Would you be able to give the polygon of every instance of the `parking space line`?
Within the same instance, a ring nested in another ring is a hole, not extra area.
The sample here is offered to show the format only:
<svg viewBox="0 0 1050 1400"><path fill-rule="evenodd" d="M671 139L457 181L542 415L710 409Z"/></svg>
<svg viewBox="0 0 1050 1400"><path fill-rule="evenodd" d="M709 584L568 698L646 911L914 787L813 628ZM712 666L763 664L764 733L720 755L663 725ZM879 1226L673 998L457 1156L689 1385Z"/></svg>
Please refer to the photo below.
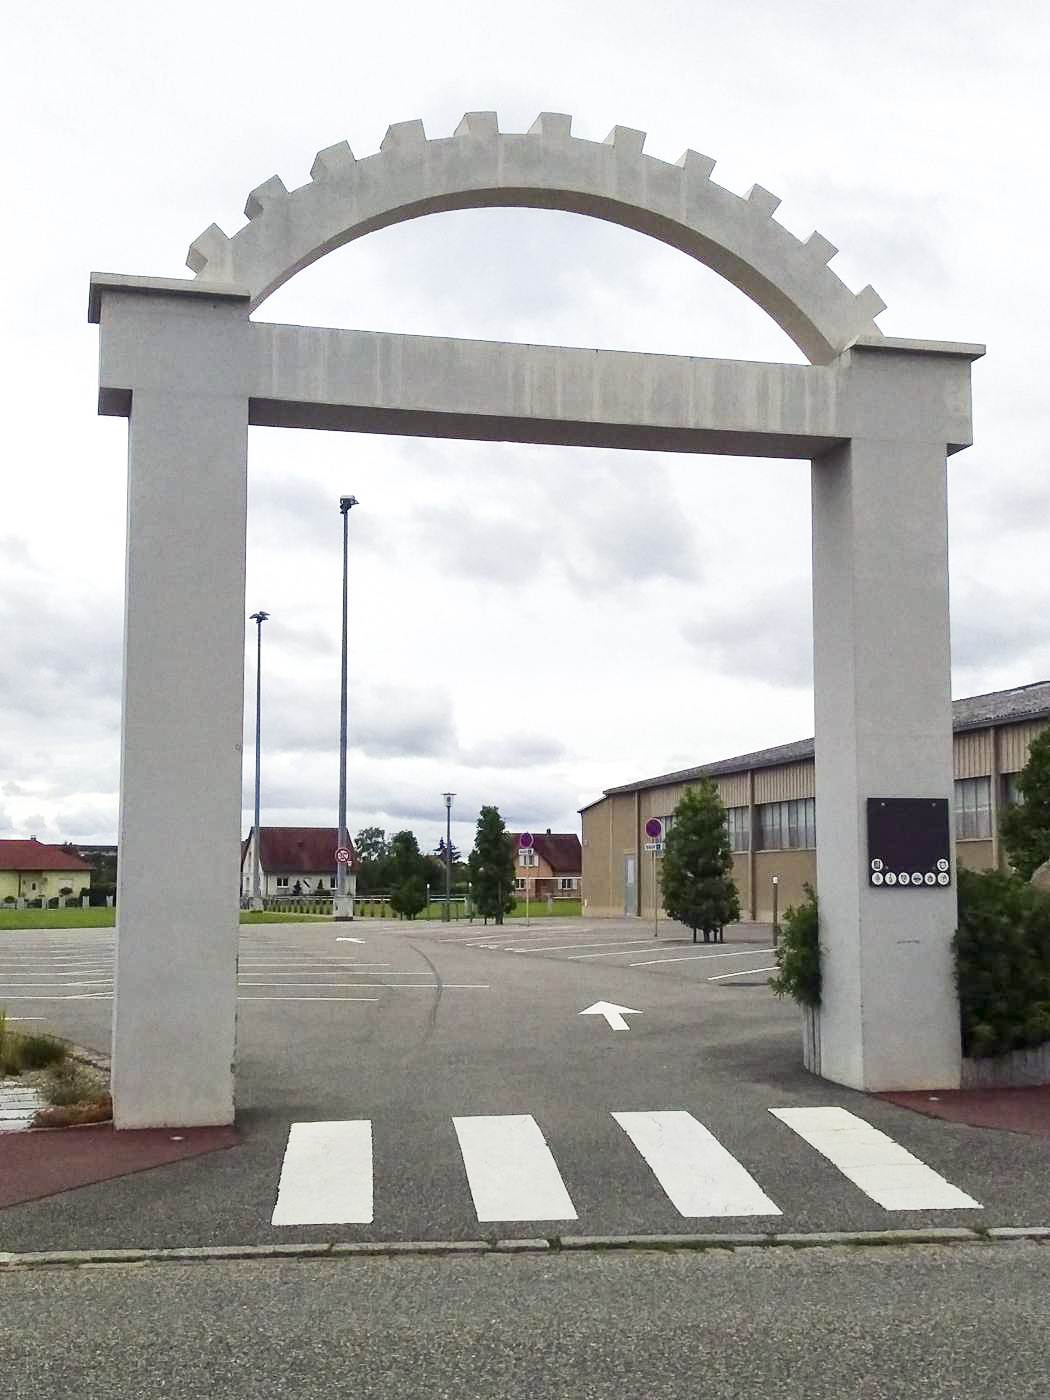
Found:
<svg viewBox="0 0 1050 1400"><path fill-rule="evenodd" d="M370 1120L334 1122L293 1123L290 1129L271 1224L276 1225L371 1223L374 1216L372 1126Z"/></svg>
<svg viewBox="0 0 1050 1400"><path fill-rule="evenodd" d="M750 968L707 978L708 981L717 981L773 971L777 970L775 965L771 967L759 968Z"/></svg>
<svg viewBox="0 0 1050 1400"><path fill-rule="evenodd" d="M646 961L629 964L633 967L653 965L663 962L675 962L727 957L756 956L774 951L773 947L762 949L749 949L740 951L677 956Z"/></svg>

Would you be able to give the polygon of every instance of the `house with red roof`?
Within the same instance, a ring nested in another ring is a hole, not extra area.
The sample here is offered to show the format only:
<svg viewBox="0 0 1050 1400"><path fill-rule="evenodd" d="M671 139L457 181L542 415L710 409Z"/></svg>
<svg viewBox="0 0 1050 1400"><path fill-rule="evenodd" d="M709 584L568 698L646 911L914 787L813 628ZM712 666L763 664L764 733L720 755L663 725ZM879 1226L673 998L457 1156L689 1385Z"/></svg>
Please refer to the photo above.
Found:
<svg viewBox="0 0 1050 1400"><path fill-rule="evenodd" d="M260 894L263 898L296 895L330 895L335 891L337 870L335 854L339 843L337 827L259 827ZM256 834L254 826L241 847L241 894L247 898L253 894L252 885ZM356 858L352 841L348 841L351 857L347 892L352 896L356 894Z"/></svg>
<svg viewBox="0 0 1050 1400"><path fill-rule="evenodd" d="M0 902L12 903L18 899L47 900L60 896L63 890L69 890L73 896L79 896L90 889L92 867L74 852L63 846L42 843L34 836L27 839L0 839Z"/></svg>
<svg viewBox="0 0 1050 1400"><path fill-rule="evenodd" d="M532 833L532 845L524 848L520 846L520 833L510 833L515 853L515 886L518 893L523 894L528 890L529 898L578 898L582 871L582 848L580 838L574 833L553 833L549 828L543 833Z"/></svg>

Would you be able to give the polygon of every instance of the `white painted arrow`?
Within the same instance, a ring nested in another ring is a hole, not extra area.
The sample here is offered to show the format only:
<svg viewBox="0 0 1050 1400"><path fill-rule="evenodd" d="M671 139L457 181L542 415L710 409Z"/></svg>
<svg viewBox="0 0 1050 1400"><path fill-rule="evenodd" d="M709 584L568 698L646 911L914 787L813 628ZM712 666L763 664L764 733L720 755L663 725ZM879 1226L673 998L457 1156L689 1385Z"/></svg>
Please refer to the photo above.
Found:
<svg viewBox="0 0 1050 1400"><path fill-rule="evenodd" d="M340 942L347 942L357 944L363 944L365 940L359 938L347 936L337 936L335 941Z"/></svg>
<svg viewBox="0 0 1050 1400"><path fill-rule="evenodd" d="M624 1030L629 1029L628 1023L623 1019L624 1014L643 1014L635 1009L625 1007L606 1002L598 1002L577 1014L586 1015L599 1015L605 1017L610 1027L614 1030Z"/></svg>

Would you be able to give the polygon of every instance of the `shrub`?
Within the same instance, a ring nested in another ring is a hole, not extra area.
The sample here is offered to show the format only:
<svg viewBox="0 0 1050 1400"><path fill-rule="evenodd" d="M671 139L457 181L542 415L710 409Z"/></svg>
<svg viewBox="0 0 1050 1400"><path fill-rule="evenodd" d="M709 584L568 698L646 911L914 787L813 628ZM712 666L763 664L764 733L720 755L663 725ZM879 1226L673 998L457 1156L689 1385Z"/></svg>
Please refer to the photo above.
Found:
<svg viewBox="0 0 1050 1400"><path fill-rule="evenodd" d="M964 1054L976 1058L993 1056L1050 1042L1050 900L1015 874L959 870L959 926L953 942Z"/></svg>
<svg viewBox="0 0 1050 1400"><path fill-rule="evenodd" d="M774 954L778 970L768 984L778 997L789 996L801 1005L816 1007L821 1002L821 952L819 940L819 918L817 897L812 887L806 883L804 887L806 900L797 907L789 907L785 912Z"/></svg>
<svg viewBox="0 0 1050 1400"><path fill-rule="evenodd" d="M50 1036L38 1034L31 1034L18 1036L20 1061L24 1069L40 1069L59 1063L65 1059L67 1051L62 1043Z"/></svg>
<svg viewBox="0 0 1050 1400"><path fill-rule="evenodd" d="M102 1091L98 1082L98 1076L85 1066L74 1061L67 1061L52 1070L42 1090L50 1105L65 1106L99 1100Z"/></svg>

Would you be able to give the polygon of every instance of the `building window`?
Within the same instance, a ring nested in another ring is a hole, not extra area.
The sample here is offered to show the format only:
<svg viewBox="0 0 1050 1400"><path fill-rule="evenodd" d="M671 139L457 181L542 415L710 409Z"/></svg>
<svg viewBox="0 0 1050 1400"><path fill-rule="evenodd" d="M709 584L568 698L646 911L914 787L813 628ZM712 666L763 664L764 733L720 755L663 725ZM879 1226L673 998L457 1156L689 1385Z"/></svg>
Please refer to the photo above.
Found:
<svg viewBox="0 0 1050 1400"><path fill-rule="evenodd" d="M991 812L991 781L989 776L956 780L954 786L956 839L961 840L990 838L992 833Z"/></svg>
<svg viewBox="0 0 1050 1400"><path fill-rule="evenodd" d="M764 850L805 849L816 848L815 798L806 798L762 804L758 807L760 831L759 848Z"/></svg>
<svg viewBox="0 0 1050 1400"><path fill-rule="evenodd" d="M731 852L747 852L750 848L750 832L749 809L746 805L726 808L726 825L730 848Z"/></svg>
<svg viewBox="0 0 1050 1400"><path fill-rule="evenodd" d="M1002 784L1001 801L1003 807L1022 804L1024 799L1018 785L1019 772L1002 774Z"/></svg>
<svg viewBox="0 0 1050 1400"><path fill-rule="evenodd" d="M276 885L278 889L287 889L289 885L289 877L285 876L278 876L276 879Z"/></svg>
<svg viewBox="0 0 1050 1400"><path fill-rule="evenodd" d="M336 886L336 877L332 875L329 879L329 887L333 890Z"/></svg>
<svg viewBox="0 0 1050 1400"><path fill-rule="evenodd" d="M560 880L560 890L575 890L577 882L575 877L562 877Z"/></svg>
<svg viewBox="0 0 1050 1400"><path fill-rule="evenodd" d="M515 889L520 891L526 889L526 878L515 878Z"/></svg>
<svg viewBox="0 0 1050 1400"><path fill-rule="evenodd" d="M523 867L534 867L538 864L535 850L529 848L519 850L519 865Z"/></svg>

